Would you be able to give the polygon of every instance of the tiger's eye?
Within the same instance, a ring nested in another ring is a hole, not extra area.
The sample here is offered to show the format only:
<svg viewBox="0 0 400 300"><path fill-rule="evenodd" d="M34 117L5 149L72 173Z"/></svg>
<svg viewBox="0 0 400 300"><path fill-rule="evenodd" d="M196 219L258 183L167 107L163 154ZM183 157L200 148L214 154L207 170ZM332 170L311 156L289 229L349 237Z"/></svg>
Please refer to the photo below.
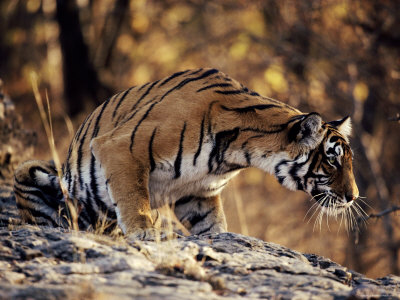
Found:
<svg viewBox="0 0 400 300"><path fill-rule="evenodd" d="M328 157L328 160L330 164L334 164L336 160L337 159L333 156L329 156L331 157Z"/></svg>

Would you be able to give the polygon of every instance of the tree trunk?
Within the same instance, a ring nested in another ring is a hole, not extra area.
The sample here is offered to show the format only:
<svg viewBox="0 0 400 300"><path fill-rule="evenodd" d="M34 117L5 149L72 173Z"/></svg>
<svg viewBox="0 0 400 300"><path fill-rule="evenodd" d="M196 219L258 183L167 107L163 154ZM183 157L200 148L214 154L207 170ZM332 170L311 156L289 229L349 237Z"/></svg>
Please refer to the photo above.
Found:
<svg viewBox="0 0 400 300"><path fill-rule="evenodd" d="M79 18L79 12L75 1L71 1L57 0L57 5L56 18L58 22L60 30L60 44L63 56L63 65L64 91L66 104L69 116L74 116L83 110L87 104L93 103L97 105L104 101L108 97L112 94L109 88L105 87L99 80L96 71L89 58L89 53L88 48L84 41Z"/></svg>

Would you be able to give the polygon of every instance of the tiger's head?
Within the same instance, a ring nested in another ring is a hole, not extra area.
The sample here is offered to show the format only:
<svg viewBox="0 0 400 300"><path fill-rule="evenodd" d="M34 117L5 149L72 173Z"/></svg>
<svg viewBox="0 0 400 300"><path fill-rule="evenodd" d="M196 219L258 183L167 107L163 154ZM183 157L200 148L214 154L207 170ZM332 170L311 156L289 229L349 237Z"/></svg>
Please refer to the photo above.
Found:
<svg viewBox="0 0 400 300"><path fill-rule="evenodd" d="M311 113L307 115L300 115L297 120L293 121L287 132L288 136L288 151L295 154L275 165L274 173L281 184L290 189L295 190L303 190L312 196L318 203L324 213L337 216L340 213L346 212L359 196L359 192L355 180L352 166L353 154L349 144L349 136L351 132L351 122L349 116L340 120L324 123L318 113Z"/></svg>

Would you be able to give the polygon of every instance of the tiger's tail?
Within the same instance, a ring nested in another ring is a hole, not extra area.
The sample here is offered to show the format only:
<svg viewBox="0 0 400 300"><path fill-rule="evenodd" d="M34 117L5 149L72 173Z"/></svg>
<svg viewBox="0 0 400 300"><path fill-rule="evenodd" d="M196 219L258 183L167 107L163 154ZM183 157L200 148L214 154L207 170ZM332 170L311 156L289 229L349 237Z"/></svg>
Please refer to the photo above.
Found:
<svg viewBox="0 0 400 300"><path fill-rule="evenodd" d="M50 162L35 160L31 160L20 165L15 172L14 181L14 191L18 210L24 222L36 225L46 225L56 227L69 228L71 223L68 218L68 210L54 163Z"/></svg>

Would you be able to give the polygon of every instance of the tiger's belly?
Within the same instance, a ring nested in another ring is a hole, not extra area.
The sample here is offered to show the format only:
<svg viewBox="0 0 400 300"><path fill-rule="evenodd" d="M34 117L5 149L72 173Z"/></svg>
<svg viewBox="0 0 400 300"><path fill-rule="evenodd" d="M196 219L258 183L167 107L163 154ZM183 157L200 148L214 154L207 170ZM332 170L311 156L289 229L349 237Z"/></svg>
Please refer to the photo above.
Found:
<svg viewBox="0 0 400 300"><path fill-rule="evenodd" d="M148 186L150 197L150 204L151 208L158 208L167 204L172 204L181 198L186 196L209 197L218 195L232 178L238 174L240 170L229 171L223 174L215 174L209 172L208 159L208 151L203 151L196 164L193 164L193 156L191 155L182 158L182 162L180 170L180 176L176 177L176 169L174 164L174 160L165 160L161 163L157 163L156 168L150 173ZM82 167L82 185L75 189L75 197L85 206L89 204L97 210L102 207L109 211L114 211L115 201L110 197L110 193L102 170L100 165L96 160L94 167L95 180L97 189L95 198L91 188L93 185L93 176L89 173L90 167L89 162ZM72 173L73 178L78 178L77 174ZM63 178L63 183L68 186L65 178ZM135 201L134 198L129 201Z"/></svg>
<svg viewBox="0 0 400 300"><path fill-rule="evenodd" d="M197 165L193 165L193 157L190 156L183 159L180 177L175 178L175 172L173 164L166 161L164 164L160 164L150 175L149 182L149 189L151 205L152 208L157 208L166 204L172 204L181 198L186 196L209 197L218 195L232 178L238 174L240 170L233 171L222 174L210 174L208 166L201 159Z"/></svg>
<svg viewBox="0 0 400 300"><path fill-rule="evenodd" d="M157 208L167 204L172 204L181 198L186 196L209 197L219 194L227 184L231 178L237 175L239 171L235 171L228 174L218 176L216 175L209 175L202 178L193 179L189 178L181 180L164 180L155 176L151 176L149 184L150 198L152 208Z"/></svg>

